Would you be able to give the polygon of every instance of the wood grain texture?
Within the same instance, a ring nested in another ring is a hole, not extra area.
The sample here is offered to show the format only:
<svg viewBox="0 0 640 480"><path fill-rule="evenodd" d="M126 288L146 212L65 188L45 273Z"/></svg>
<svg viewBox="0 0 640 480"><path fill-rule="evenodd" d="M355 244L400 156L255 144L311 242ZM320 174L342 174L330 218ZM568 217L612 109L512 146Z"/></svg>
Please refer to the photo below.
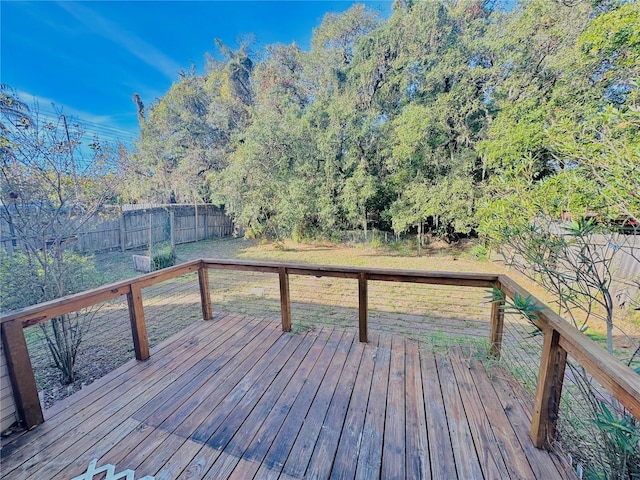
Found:
<svg viewBox="0 0 640 480"><path fill-rule="evenodd" d="M366 343L368 338L368 300L367 277L367 273L360 273L358 276L358 295L359 303L358 307L359 321L359 338L360 342Z"/></svg>
<svg viewBox="0 0 640 480"><path fill-rule="evenodd" d="M448 479L489 478L572 478L565 472L560 473L548 451L535 449L528 435L529 421L524 410L502 402L510 392L487 377L484 367L457 352L436 354L398 335L370 333L370 344L359 343L358 330L329 327L284 334L279 321L229 316L214 322L200 322L154 349L148 362L130 362L91 388L65 399L65 408L57 409L46 424L2 445L3 478L19 480L30 478L64 480L80 474L92 458L116 465L118 471L133 468L137 476L152 475L158 480L240 478L444 478Z"/></svg>
<svg viewBox="0 0 640 480"><path fill-rule="evenodd" d="M203 319L207 321L212 320L213 317L213 313L211 301L211 296L209 284L208 268L201 266L198 270L198 277L202 311Z"/></svg>
<svg viewBox="0 0 640 480"><path fill-rule="evenodd" d="M279 278L280 296L281 308L282 330L284 332L291 332L291 304L289 282L289 275L285 267L280 267L278 270Z"/></svg>
<svg viewBox="0 0 640 480"><path fill-rule="evenodd" d="M556 425L560 403L567 357L567 352L559 345L560 333L548 327L544 333L544 339L542 348L538 379L531 424L531 437L535 447L542 448L549 445L555 436Z"/></svg>
<svg viewBox="0 0 640 480"><path fill-rule="evenodd" d="M133 340L135 356L137 360L147 360L150 355L149 348L142 296L141 290L138 283L131 284L131 290L127 297L128 308Z"/></svg>
<svg viewBox="0 0 640 480"><path fill-rule="evenodd" d="M532 300L545 308L536 314L538 318L534 320L542 331L549 327L560 334L558 344L579 363L605 388L617 398L636 418L640 418L640 376L606 351L592 340L547 307L514 281L505 275L500 275L499 280L506 295L512 298L517 293L525 298L530 296Z"/></svg>
<svg viewBox="0 0 640 480"><path fill-rule="evenodd" d="M504 326L504 301L494 302L491 305L490 330L489 339L490 351L490 355L497 359L500 359ZM503 286L497 281L492 287L501 291Z"/></svg>
<svg viewBox="0 0 640 480"><path fill-rule="evenodd" d="M16 408L19 416L26 429L31 429L44 422L44 418L39 399L34 375L22 327L18 320L14 320L1 324L3 352L6 358L8 372L12 387Z"/></svg>

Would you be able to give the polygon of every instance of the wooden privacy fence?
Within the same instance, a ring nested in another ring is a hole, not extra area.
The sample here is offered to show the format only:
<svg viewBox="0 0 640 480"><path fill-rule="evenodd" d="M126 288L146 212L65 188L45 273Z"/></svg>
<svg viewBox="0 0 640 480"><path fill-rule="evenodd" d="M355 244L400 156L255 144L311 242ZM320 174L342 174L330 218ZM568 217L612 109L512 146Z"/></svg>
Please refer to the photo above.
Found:
<svg viewBox="0 0 640 480"><path fill-rule="evenodd" d="M65 242L72 242L76 250L89 253L117 250L123 251L147 248L149 243L170 242L174 244L190 243L210 238L231 236L235 230L232 219L224 213L224 209L214 205L186 205L170 204L141 209L113 207L106 206L84 224L77 228L70 226L67 230L74 233L71 238L65 238ZM24 248L20 239L11 235L11 228L5 219L0 218L0 247L8 252L19 251Z"/></svg>
<svg viewBox="0 0 640 480"><path fill-rule="evenodd" d="M145 287L192 272L198 271L200 296L204 320L211 320L213 316L208 277L208 269L217 269L272 273L279 278L282 330L291 331L291 302L289 286L289 275L347 278L357 281L359 340L367 343L368 333L368 281L401 282L500 289L507 298L531 296L536 303L544 305L506 275L396 270L229 260L200 259L131 279L4 314L0 317L3 346L16 405L21 419L27 428L32 428L44 421L25 340L23 328L124 295L127 299L136 360L146 360L150 355L141 293ZM535 445L540 448L554 437L567 356L571 355L582 366L636 418L640 418L640 375L621 363L590 339L548 308L544 308L534 321L544 335L530 435ZM498 303L494 303L491 311L489 340L493 357L501 357L503 326L503 311Z"/></svg>

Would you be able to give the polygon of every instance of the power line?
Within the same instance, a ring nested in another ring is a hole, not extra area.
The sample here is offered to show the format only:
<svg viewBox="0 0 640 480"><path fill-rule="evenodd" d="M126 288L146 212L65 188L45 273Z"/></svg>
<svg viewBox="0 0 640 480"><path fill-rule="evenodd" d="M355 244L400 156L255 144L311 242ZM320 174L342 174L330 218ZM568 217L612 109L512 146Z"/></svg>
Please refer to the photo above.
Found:
<svg viewBox="0 0 640 480"><path fill-rule="evenodd" d="M133 143L137 138L137 134L120 128L83 119L75 115L66 115L71 123L75 123L81 125L85 135L90 134L96 135L100 138L116 143L120 142L127 143ZM46 120L55 122L60 121L62 114L54 111L44 109L40 109L38 114Z"/></svg>

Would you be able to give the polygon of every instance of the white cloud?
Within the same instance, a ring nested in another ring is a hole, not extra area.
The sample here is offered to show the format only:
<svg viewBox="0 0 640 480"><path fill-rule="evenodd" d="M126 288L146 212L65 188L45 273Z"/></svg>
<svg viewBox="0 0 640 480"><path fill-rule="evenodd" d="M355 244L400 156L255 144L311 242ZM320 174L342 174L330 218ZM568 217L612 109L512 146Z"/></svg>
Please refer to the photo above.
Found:
<svg viewBox="0 0 640 480"><path fill-rule="evenodd" d="M173 81L182 67L177 63L150 44L133 34L122 29L117 25L106 19L90 9L76 2L59 2L58 5L64 9L88 28L126 49L131 54L138 58L150 66L161 72Z"/></svg>

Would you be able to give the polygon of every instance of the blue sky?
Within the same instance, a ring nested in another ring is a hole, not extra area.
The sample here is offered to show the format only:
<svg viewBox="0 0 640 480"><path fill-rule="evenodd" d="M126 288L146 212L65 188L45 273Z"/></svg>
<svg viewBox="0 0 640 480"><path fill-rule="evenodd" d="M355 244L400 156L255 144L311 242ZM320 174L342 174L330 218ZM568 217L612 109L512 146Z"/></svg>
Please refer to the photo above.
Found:
<svg viewBox="0 0 640 480"><path fill-rule="evenodd" d="M131 99L134 92L139 93L148 106L167 91L181 69L187 70L192 63L202 72L205 53L215 51L213 38L221 38L228 46L235 47L240 36L254 33L256 51L268 44L297 42L303 49L308 49L313 28L318 26L326 12L343 12L356 1L199 1L195 2L115 1L102 2L52 1L24 2L2 0L0 4L0 80L15 89L23 100L29 102L37 101L41 114L53 113L52 101L64 113L83 123L89 132L98 132L104 140L121 139L127 141L134 139L138 131L135 107ZM361 2L387 16L391 14L391 0Z"/></svg>

